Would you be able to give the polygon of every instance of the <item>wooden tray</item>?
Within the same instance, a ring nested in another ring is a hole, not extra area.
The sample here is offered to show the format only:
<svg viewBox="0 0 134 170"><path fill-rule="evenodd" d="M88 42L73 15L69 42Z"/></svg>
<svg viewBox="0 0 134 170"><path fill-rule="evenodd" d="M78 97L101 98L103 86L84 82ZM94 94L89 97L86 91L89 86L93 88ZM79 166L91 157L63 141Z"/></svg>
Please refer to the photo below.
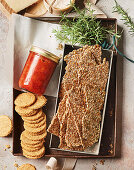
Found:
<svg viewBox="0 0 134 170"><path fill-rule="evenodd" d="M48 133L45 145L46 149L46 152L45 157L50 157L52 156L57 157L84 158L102 158L115 157L116 145L116 55L114 55L110 81L108 97L106 110L104 124L102 136L100 151L99 155L92 155L80 153L74 153L66 151L63 151L51 149L49 147L50 134ZM22 152L20 142L20 135L23 130L23 121L19 115L14 110L13 113L13 128L14 126L13 133L13 154L16 156L22 155ZM46 96L48 100L46 107L44 107L44 112L46 113L47 117L47 127L50 123L51 119L48 115L52 112L54 111L53 103L58 99L54 97L50 97ZM101 19L102 23L103 24L107 26L115 26L115 30L117 29L116 20L117 19ZM17 95L21 92L14 89L14 99L15 99ZM56 22L60 19L58 18L53 19L53 21L51 17L52 22ZM50 21L47 17L45 21Z"/></svg>

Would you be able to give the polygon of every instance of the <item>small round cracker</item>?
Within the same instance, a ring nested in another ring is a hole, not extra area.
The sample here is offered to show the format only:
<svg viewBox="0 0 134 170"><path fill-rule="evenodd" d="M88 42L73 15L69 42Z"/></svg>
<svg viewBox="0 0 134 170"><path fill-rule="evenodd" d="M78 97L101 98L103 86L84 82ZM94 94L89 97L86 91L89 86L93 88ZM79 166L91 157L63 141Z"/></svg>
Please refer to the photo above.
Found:
<svg viewBox="0 0 134 170"><path fill-rule="evenodd" d="M18 106L15 106L15 111L21 116L26 116L26 117L35 115L38 111L39 110L35 110L27 108L22 108Z"/></svg>
<svg viewBox="0 0 134 170"><path fill-rule="evenodd" d="M22 151L23 149L30 152L37 151L43 147L43 144L38 146L39 147L35 147L35 145L30 145L32 146L27 145L22 142L21 143Z"/></svg>
<svg viewBox="0 0 134 170"><path fill-rule="evenodd" d="M27 137L25 133L25 132L24 130L21 134L20 139L21 141L30 145L34 145L39 144L43 142L45 141L43 139L39 140L32 140L28 138Z"/></svg>
<svg viewBox="0 0 134 170"><path fill-rule="evenodd" d="M29 139L34 141L38 140L42 140L43 139L47 136L47 132L45 131L44 133L40 134L32 135L27 131L25 129L25 136Z"/></svg>
<svg viewBox="0 0 134 170"><path fill-rule="evenodd" d="M41 126L37 128L32 128L28 126L25 124L24 125L25 130L26 130L31 133L40 133L45 130L46 130L46 123Z"/></svg>
<svg viewBox="0 0 134 170"><path fill-rule="evenodd" d="M27 121L29 120L25 120L26 123L35 124L39 123L40 122L44 119L45 119L45 117L42 113L42 116L38 119L34 121L29 121L31 120Z"/></svg>
<svg viewBox="0 0 134 170"><path fill-rule="evenodd" d="M34 94L30 93L22 93L18 95L14 102L16 106L22 107L26 107L32 105L36 100L36 98Z"/></svg>
<svg viewBox="0 0 134 170"><path fill-rule="evenodd" d="M30 156L25 153L25 150L23 153L23 157L24 156L29 159L38 159L44 156L45 152L44 150L44 153L41 154L43 155L35 156Z"/></svg>
<svg viewBox="0 0 134 170"><path fill-rule="evenodd" d="M46 133L46 128L44 128L44 129L38 132L30 131L28 131L25 129L29 134L29 135L33 136L44 135L42 134Z"/></svg>
<svg viewBox="0 0 134 170"><path fill-rule="evenodd" d="M31 109L37 109L41 108L47 103L47 99L43 96L36 96L37 98L36 102L32 105L27 108Z"/></svg>
<svg viewBox="0 0 134 170"><path fill-rule="evenodd" d="M30 121L30 123L24 122L24 126L27 126L31 128L36 128L40 127L45 124L46 124L46 117L39 122L37 124L37 121L35 125L35 123L31 123Z"/></svg>
<svg viewBox="0 0 134 170"><path fill-rule="evenodd" d="M22 118L25 122L25 120L28 121L34 121L40 118L41 117L42 117L43 112L41 108L35 115L31 116L27 117L29 116L22 116Z"/></svg>
<svg viewBox="0 0 134 170"><path fill-rule="evenodd" d="M21 165L21 166L16 169L18 170L36 170L35 166L34 166L30 164L25 164Z"/></svg>
<svg viewBox="0 0 134 170"><path fill-rule="evenodd" d="M32 152L26 151L28 150L23 149L23 155L25 156L26 155L30 157L42 157L44 155L45 151L45 147L43 145L42 148L37 151Z"/></svg>
<svg viewBox="0 0 134 170"><path fill-rule="evenodd" d="M39 142L41 143L35 144L27 143L27 141L20 140L22 141L20 142L24 145L28 146L29 147L33 147L38 148L42 146L45 141L43 140Z"/></svg>
<svg viewBox="0 0 134 170"><path fill-rule="evenodd" d="M7 116L5 115L1 115L0 118L0 137L4 137L9 135L11 133L12 129L12 123L11 119Z"/></svg>

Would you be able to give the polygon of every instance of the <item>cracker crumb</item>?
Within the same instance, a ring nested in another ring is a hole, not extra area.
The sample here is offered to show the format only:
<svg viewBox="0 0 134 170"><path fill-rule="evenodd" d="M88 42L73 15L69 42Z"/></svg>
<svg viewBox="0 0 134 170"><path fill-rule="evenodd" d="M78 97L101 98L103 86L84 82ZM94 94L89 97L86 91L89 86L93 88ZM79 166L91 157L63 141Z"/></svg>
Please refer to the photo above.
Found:
<svg viewBox="0 0 134 170"><path fill-rule="evenodd" d="M12 147L9 145L5 145L7 149L10 149Z"/></svg>
<svg viewBox="0 0 134 170"><path fill-rule="evenodd" d="M113 145L112 144L108 145L111 147L109 148L113 148Z"/></svg>
<svg viewBox="0 0 134 170"><path fill-rule="evenodd" d="M59 45L58 43L58 47L57 50L62 50L63 49L63 45L60 43Z"/></svg>
<svg viewBox="0 0 134 170"><path fill-rule="evenodd" d="M97 169L93 164L92 170L97 170Z"/></svg>
<svg viewBox="0 0 134 170"><path fill-rule="evenodd" d="M14 163L14 167L18 167L20 166L16 163Z"/></svg>
<svg viewBox="0 0 134 170"><path fill-rule="evenodd" d="M104 165L105 160L100 160L100 164Z"/></svg>
<svg viewBox="0 0 134 170"><path fill-rule="evenodd" d="M109 150L108 152L112 154L113 154L113 150Z"/></svg>

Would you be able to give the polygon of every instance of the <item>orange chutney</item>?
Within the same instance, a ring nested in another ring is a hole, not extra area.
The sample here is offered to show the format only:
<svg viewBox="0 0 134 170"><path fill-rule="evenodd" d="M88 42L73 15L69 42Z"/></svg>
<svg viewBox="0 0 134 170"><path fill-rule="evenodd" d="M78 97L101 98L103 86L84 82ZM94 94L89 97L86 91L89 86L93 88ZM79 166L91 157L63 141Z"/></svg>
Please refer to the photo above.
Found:
<svg viewBox="0 0 134 170"><path fill-rule="evenodd" d="M19 87L39 95L43 95L52 76L57 65L59 61L59 57L58 57L51 53L38 47L32 46L28 58L26 62L19 80Z"/></svg>

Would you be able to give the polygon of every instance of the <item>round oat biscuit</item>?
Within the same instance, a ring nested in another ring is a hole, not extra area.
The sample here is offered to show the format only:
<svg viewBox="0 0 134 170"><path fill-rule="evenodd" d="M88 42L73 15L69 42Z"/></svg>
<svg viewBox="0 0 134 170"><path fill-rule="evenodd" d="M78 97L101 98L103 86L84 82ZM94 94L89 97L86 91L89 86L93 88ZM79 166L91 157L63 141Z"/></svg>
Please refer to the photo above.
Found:
<svg viewBox="0 0 134 170"><path fill-rule="evenodd" d="M45 123L46 125L46 115L45 118L39 122L37 123L38 122L34 123L30 123L32 122L28 123L26 121L24 122L24 126L26 126L32 128L37 128L43 126Z"/></svg>
<svg viewBox="0 0 134 170"><path fill-rule="evenodd" d="M36 133L40 133L45 130L46 130L46 123L43 124L43 125L39 127L33 128L30 127L25 124L24 125L25 130L27 130L29 132Z"/></svg>
<svg viewBox="0 0 134 170"><path fill-rule="evenodd" d="M32 157L39 158L43 156L45 152L45 148L43 145L42 148L41 148L37 151L30 152L24 149L23 150L23 155L27 157L27 156Z"/></svg>
<svg viewBox="0 0 134 170"><path fill-rule="evenodd" d="M41 155L37 156L31 156L27 155L24 151L23 153L23 157L24 156L29 159L38 159L44 156L45 152Z"/></svg>
<svg viewBox="0 0 134 170"><path fill-rule="evenodd" d="M26 107L32 105L36 100L36 98L34 94L30 93L23 93L19 94L16 98L14 102L16 106L22 107Z"/></svg>
<svg viewBox="0 0 134 170"><path fill-rule="evenodd" d="M30 164L25 164L21 165L21 166L16 169L18 170L36 170L35 166L34 166Z"/></svg>
<svg viewBox="0 0 134 170"><path fill-rule="evenodd" d="M43 144L38 146L39 147L35 147L35 145L31 145L31 146L24 144L21 140L21 145L22 149L23 151L23 149L30 152L37 151L42 148Z"/></svg>
<svg viewBox="0 0 134 170"><path fill-rule="evenodd" d="M27 116L25 117L30 116L31 116L35 115L38 111L39 110L35 110L27 108L22 108L18 106L15 106L15 111L21 116Z"/></svg>
<svg viewBox="0 0 134 170"><path fill-rule="evenodd" d="M12 123L11 119L7 116L5 115L1 115L0 118L0 137L4 137L9 135L11 133L12 129Z"/></svg>
<svg viewBox="0 0 134 170"><path fill-rule="evenodd" d="M21 141L30 145L36 145L41 143L45 141L43 139L39 140L32 140L28 138L27 137L25 133L25 132L24 130L21 134L20 139Z"/></svg>
<svg viewBox="0 0 134 170"><path fill-rule="evenodd" d="M42 114L42 116L36 120L35 121L31 121L25 120L26 123L32 124L36 124L40 122L45 118L44 114Z"/></svg>
<svg viewBox="0 0 134 170"><path fill-rule="evenodd" d="M41 108L46 104L47 100L44 96L36 96L37 98L36 102L32 105L27 108L31 109L37 109Z"/></svg>
<svg viewBox="0 0 134 170"><path fill-rule="evenodd" d="M44 134L46 132L46 128L45 127L42 131L36 132L32 131L28 131L25 129L29 134L29 135L34 136L36 136Z"/></svg>
<svg viewBox="0 0 134 170"><path fill-rule="evenodd" d="M31 134L27 131L25 129L25 136L29 139L34 141L38 140L42 140L43 139L47 136L47 132L45 130L44 133L40 134L34 134L36 135Z"/></svg>
<svg viewBox="0 0 134 170"><path fill-rule="evenodd" d="M35 115L27 117L28 116L22 116L22 118L25 122L25 120L30 121L34 121L40 118L41 117L42 117L43 112L41 108Z"/></svg>
<svg viewBox="0 0 134 170"><path fill-rule="evenodd" d="M35 144L26 143L25 141L21 140L22 145L26 145L27 147L31 147L40 148L43 144L45 141L43 140L39 142L41 143Z"/></svg>

